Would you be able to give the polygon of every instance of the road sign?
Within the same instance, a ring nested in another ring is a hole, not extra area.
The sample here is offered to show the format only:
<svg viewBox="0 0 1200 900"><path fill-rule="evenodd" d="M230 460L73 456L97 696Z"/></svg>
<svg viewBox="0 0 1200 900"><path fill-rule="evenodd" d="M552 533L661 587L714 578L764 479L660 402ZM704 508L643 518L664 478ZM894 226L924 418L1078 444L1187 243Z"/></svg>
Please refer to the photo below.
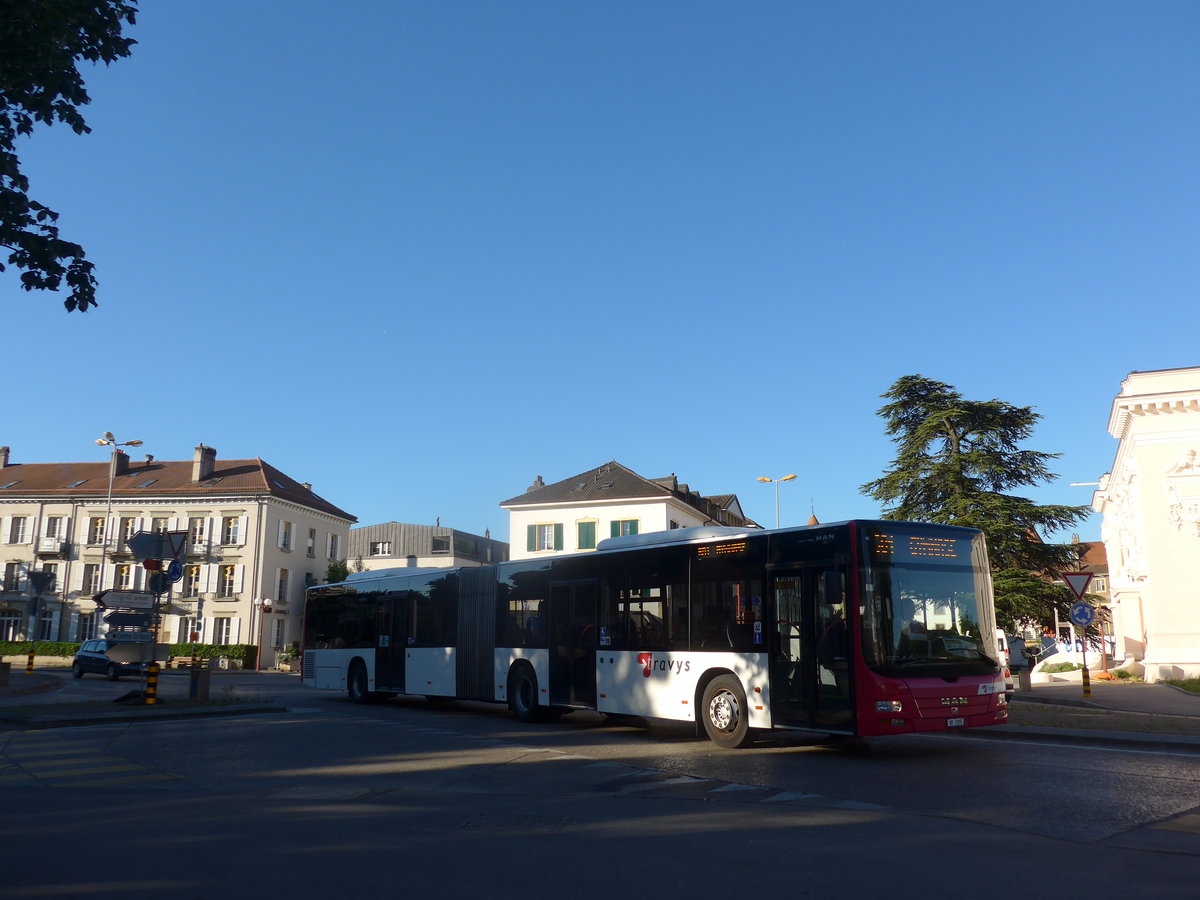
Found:
<svg viewBox="0 0 1200 900"><path fill-rule="evenodd" d="M1095 610L1091 605L1084 601L1080 600L1073 604L1070 609L1070 619L1076 625L1082 627L1086 627L1092 624L1095 619Z"/></svg>
<svg viewBox="0 0 1200 900"><path fill-rule="evenodd" d="M188 531L168 531L165 535L169 551L163 558L168 558L177 559L183 554L187 539Z"/></svg>
<svg viewBox="0 0 1200 900"><path fill-rule="evenodd" d="M141 531L133 535L127 540L126 544L132 555L139 559L163 559L164 541L162 533Z"/></svg>
<svg viewBox="0 0 1200 900"><path fill-rule="evenodd" d="M1093 577L1091 573L1081 572L1074 572L1070 573L1063 573L1063 577L1069 587L1075 595L1077 599L1082 600L1085 593L1090 582Z"/></svg>
<svg viewBox="0 0 1200 900"><path fill-rule="evenodd" d="M153 609L155 599L153 593L109 590L97 596L99 602L107 609L144 609L149 610Z"/></svg>
<svg viewBox="0 0 1200 900"><path fill-rule="evenodd" d="M168 580L173 583L181 580L183 576L184 572L182 563L177 559L173 559L167 568L166 573Z"/></svg>
<svg viewBox="0 0 1200 900"><path fill-rule="evenodd" d="M119 613L110 613L104 617L104 621L111 626L116 627L149 628L152 623L152 616L148 613L131 613L121 612Z"/></svg>
<svg viewBox="0 0 1200 900"><path fill-rule="evenodd" d="M159 571L151 573L148 580L148 588L155 594L161 594L170 591L170 581L164 572Z"/></svg>

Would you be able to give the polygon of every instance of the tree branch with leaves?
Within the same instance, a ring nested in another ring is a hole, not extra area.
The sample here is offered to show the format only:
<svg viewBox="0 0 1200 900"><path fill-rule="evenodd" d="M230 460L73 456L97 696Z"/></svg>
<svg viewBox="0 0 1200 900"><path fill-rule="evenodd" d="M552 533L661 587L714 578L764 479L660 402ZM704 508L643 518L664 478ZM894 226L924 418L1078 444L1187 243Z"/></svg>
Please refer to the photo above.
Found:
<svg viewBox="0 0 1200 900"><path fill-rule="evenodd" d="M19 280L24 290L58 291L65 285L69 293L63 304L68 311L86 311L97 304L93 263L87 259L82 245L63 239L57 226L58 213L28 196L29 181L22 171L16 148L17 138L32 135L36 123L48 125L63 121L78 134L91 132L79 108L91 102L78 67L81 62L109 64L130 54L134 40L123 36L123 26L136 24L137 0L0 0L0 246L8 251L7 264L23 270ZM0 261L0 273L7 267Z"/></svg>

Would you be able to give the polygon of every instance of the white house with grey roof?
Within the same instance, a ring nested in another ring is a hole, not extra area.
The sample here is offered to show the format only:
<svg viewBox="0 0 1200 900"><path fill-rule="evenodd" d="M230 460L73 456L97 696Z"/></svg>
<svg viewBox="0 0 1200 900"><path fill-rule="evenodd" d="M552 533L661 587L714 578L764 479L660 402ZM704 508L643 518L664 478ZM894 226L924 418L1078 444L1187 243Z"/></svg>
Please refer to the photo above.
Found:
<svg viewBox="0 0 1200 900"><path fill-rule="evenodd" d="M761 526L746 517L735 494L703 496L678 481L676 475L647 479L614 460L578 475L547 485L539 474L524 494L505 500L499 505L510 514L510 553L513 560L540 556L594 550L599 540L610 537L709 525L757 528Z"/></svg>

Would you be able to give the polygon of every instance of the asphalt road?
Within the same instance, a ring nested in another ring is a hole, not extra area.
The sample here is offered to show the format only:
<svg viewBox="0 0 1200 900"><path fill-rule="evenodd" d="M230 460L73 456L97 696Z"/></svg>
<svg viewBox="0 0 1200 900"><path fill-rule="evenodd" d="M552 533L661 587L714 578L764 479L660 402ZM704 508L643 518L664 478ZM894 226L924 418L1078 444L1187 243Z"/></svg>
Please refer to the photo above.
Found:
<svg viewBox="0 0 1200 900"><path fill-rule="evenodd" d="M1200 871L1200 757L1188 747L1114 747L1081 741L988 739L983 733L828 743L774 736L742 751L721 751L680 725L616 721L578 713L551 725L521 725L496 706L405 699L363 708L282 675L222 676L229 695L286 701L288 713L0 733L0 828L7 859L0 897L143 896L315 897L418 891L448 896L526 897L551 892L598 898L626 892L705 896L760 889L781 896L865 895L916 896L950 889L1007 900L1042 883L1099 897L1193 896ZM102 696L118 687L88 678L62 688L78 696ZM170 676L163 691L187 687Z"/></svg>

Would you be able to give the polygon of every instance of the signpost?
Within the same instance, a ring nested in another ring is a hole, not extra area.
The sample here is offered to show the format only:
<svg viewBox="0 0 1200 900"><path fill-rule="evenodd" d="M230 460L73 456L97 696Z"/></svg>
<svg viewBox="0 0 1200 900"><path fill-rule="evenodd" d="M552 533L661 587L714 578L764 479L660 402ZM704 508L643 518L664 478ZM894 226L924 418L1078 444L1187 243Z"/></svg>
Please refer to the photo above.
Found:
<svg viewBox="0 0 1200 900"><path fill-rule="evenodd" d="M183 571L180 559L185 549L188 531L149 532L141 531L131 536L126 543L131 555L142 560L144 566L151 574L148 579L149 593L136 595L132 592L108 592L105 598L106 606L118 606L124 609L149 609L153 612L152 629L156 647L160 629L160 614L162 595L170 590L170 584L182 578ZM155 704L157 700L157 685L158 667L156 662L152 662L148 670L144 700L145 704ZM134 596L148 598L148 605L130 605L130 599ZM163 562L167 560L171 561L164 572ZM114 598L113 594L123 594L118 598Z"/></svg>
<svg viewBox="0 0 1200 900"><path fill-rule="evenodd" d="M1069 616L1073 624L1079 628L1082 650L1082 676L1083 696L1091 697L1090 677L1087 665L1087 628L1096 618L1095 609L1083 599L1092 577L1091 573L1076 572L1063 574L1064 579L1078 601L1071 606Z"/></svg>

